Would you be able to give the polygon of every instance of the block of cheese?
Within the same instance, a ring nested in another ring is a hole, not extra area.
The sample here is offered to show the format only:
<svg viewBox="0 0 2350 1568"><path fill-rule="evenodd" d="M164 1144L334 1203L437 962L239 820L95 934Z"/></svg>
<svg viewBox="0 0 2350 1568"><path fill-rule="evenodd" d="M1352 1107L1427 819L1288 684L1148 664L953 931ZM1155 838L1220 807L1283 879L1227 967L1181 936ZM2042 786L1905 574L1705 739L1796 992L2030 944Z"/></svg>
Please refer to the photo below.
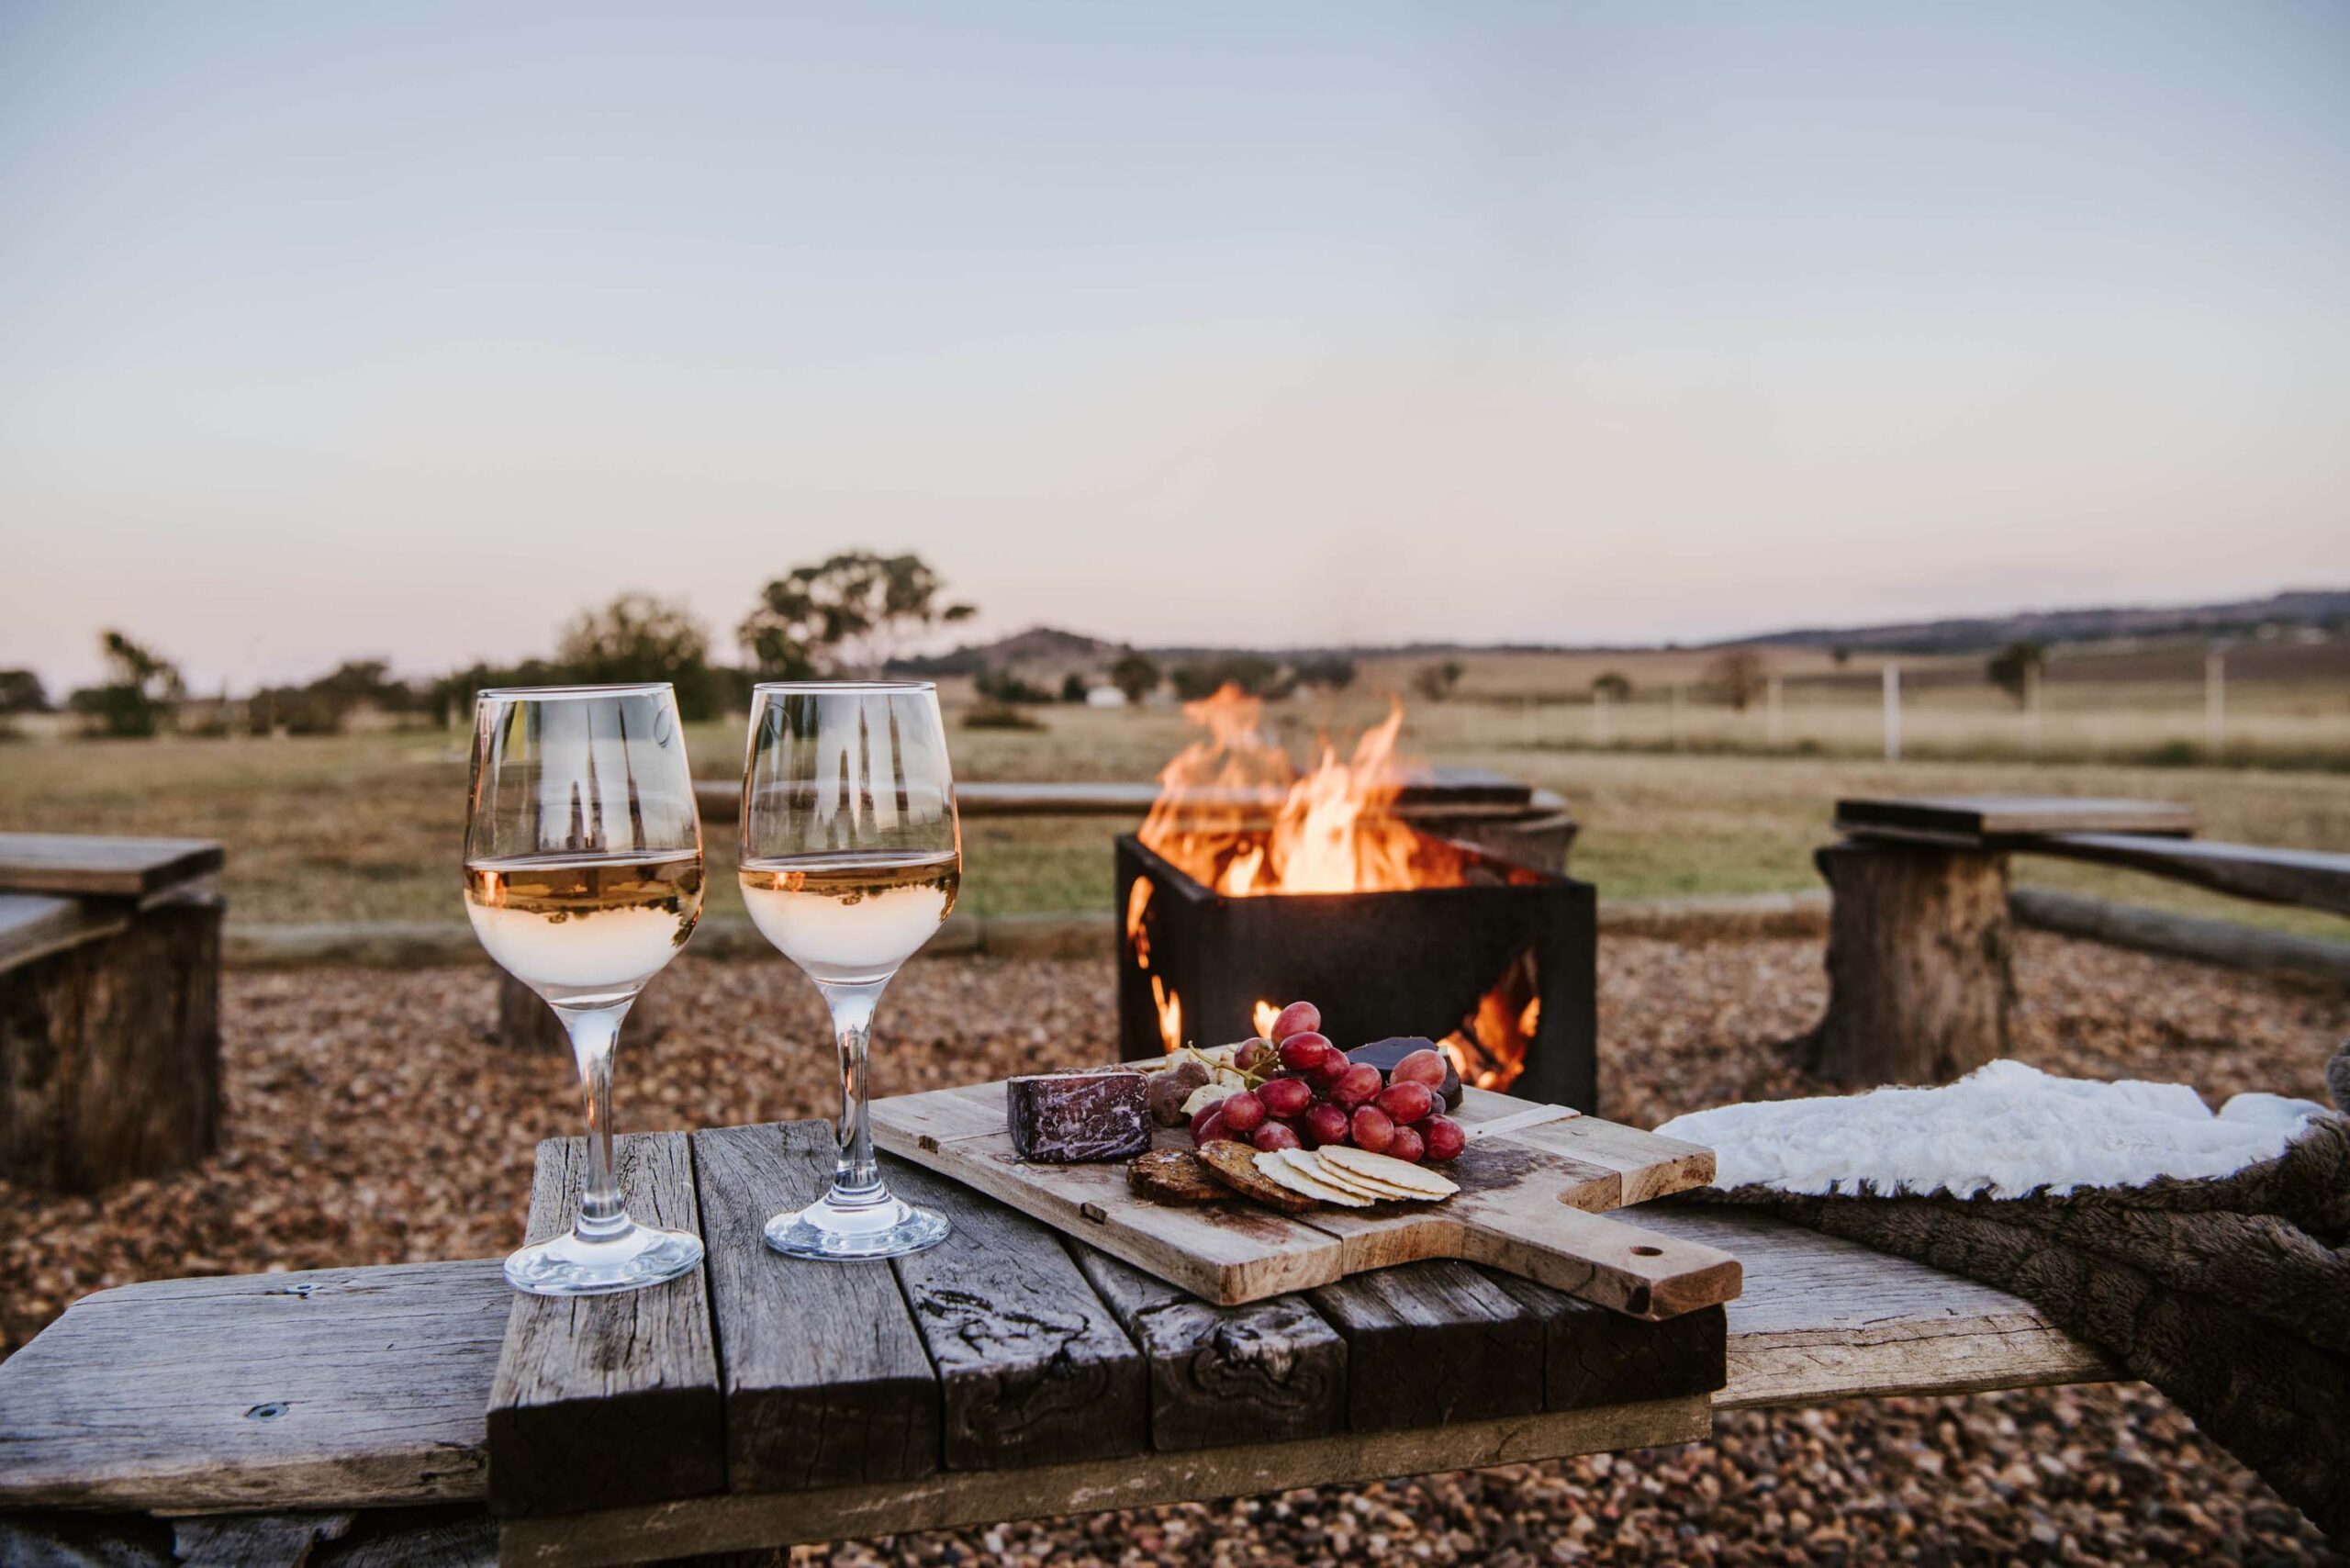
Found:
<svg viewBox="0 0 2350 1568"><path fill-rule="evenodd" d="M1007 1080L1007 1118L1015 1150L1022 1159L1052 1163L1071 1163L1128 1159L1148 1150L1152 1140L1145 1074L1124 1068L1018 1076Z"/></svg>

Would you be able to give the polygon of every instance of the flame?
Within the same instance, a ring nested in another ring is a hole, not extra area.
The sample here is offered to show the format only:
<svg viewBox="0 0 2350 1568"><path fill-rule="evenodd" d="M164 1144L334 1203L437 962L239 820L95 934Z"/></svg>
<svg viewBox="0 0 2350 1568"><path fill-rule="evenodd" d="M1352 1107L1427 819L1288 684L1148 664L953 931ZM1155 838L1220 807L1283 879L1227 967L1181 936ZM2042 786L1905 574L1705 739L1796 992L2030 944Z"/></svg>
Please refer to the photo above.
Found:
<svg viewBox="0 0 2350 1568"><path fill-rule="evenodd" d="M1301 775L1285 750L1261 734L1262 701L1228 684L1213 696L1185 704L1185 717L1210 733L1178 755L1159 774L1161 790L1139 835L1143 844L1215 892L1230 896L1361 892L1462 884L1463 859L1450 846L1415 831L1393 808L1413 768L1395 756L1404 711L1395 703L1384 722L1361 734L1347 761L1325 740L1315 767Z"/></svg>
<svg viewBox="0 0 2350 1568"><path fill-rule="evenodd" d="M1159 1029L1165 1050L1170 1054L1180 1049L1183 1043L1181 1028L1181 998L1167 987L1159 976L1152 975L1151 980L1154 1005L1157 1011Z"/></svg>
<svg viewBox="0 0 2350 1568"><path fill-rule="evenodd" d="M1254 1004L1253 1016L1256 1036L1260 1038L1270 1039L1273 1026L1282 1009L1277 1004L1268 1001L1259 1001Z"/></svg>
<svg viewBox="0 0 2350 1568"><path fill-rule="evenodd" d="M1457 1029L1440 1043L1464 1082L1488 1090L1505 1090L1522 1071L1539 1023L1540 1001L1534 955L1530 949L1516 958Z"/></svg>

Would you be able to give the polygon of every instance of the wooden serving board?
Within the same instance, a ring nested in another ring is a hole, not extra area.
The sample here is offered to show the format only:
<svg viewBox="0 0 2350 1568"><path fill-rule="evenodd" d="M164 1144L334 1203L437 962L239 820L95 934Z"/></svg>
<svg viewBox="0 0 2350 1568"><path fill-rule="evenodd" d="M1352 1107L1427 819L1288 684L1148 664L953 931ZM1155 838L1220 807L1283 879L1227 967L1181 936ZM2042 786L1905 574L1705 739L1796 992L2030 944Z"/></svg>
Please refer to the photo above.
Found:
<svg viewBox="0 0 2350 1568"><path fill-rule="evenodd" d="M1001 1081L877 1101L869 1107L874 1139L884 1149L951 1178L1211 1302L1229 1306L1331 1283L1351 1274L1421 1260L1450 1258L1496 1267L1639 1318L1660 1319L1735 1299L1741 1286L1738 1260L1715 1249L1598 1216L1602 1212L1707 1183L1715 1173L1712 1150L1587 1116L1471 1088L1454 1116L1471 1131L1468 1149L1444 1170L1462 1190L1439 1204L1390 1204L1360 1211L1324 1206L1294 1218L1247 1202L1172 1205L1140 1197L1128 1187L1124 1161L1075 1165L1030 1164L1014 1155L1006 1121L1006 1088ZM1187 1131L1160 1129L1158 1147L1192 1148Z"/></svg>

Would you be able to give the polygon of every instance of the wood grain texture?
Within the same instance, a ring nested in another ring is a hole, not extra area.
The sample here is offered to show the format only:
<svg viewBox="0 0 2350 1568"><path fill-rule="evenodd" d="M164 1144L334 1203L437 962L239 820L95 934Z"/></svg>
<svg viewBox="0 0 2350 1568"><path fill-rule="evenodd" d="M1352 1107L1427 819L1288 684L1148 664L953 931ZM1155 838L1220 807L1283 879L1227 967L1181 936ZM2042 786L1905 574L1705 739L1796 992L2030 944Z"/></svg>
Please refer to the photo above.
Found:
<svg viewBox="0 0 2350 1568"><path fill-rule="evenodd" d="M1542 1408L1541 1379L1528 1373L1541 1365L1544 1332L1537 1319L1472 1268L1443 1260L1358 1274L1307 1293L1315 1309L1346 1338L1348 1349L1347 1420L1350 1430L1362 1433L1531 1413Z"/></svg>
<svg viewBox="0 0 2350 1568"><path fill-rule="evenodd" d="M1644 1227L1735 1250L1748 1267L1749 1291L1727 1307L1728 1383L1715 1401L1721 1408L1801 1405L1850 1397L1960 1392L2108 1380L2117 1375L2095 1350L2066 1335L2029 1302L1998 1290L1760 1215L1690 1204L1666 1204L1639 1211Z"/></svg>
<svg viewBox="0 0 2350 1568"><path fill-rule="evenodd" d="M1513 1274L1489 1270L1485 1277L1542 1326L1543 1408L1560 1410L1710 1393L1724 1387L1727 1378L1725 1309L1712 1306L1656 1323L1631 1319Z"/></svg>
<svg viewBox="0 0 2350 1568"><path fill-rule="evenodd" d="M886 1180L900 1196L946 1215L954 1230L937 1248L891 1263L939 1378L942 1404L942 1457L950 1471L1007 1468L1136 1453L1147 1447L1148 1390L1143 1357L1053 1234L1038 1223L923 1170L885 1159Z"/></svg>
<svg viewBox="0 0 2350 1568"><path fill-rule="evenodd" d="M1993 853L1856 839L1820 847L1814 859L1833 893L1827 964L1830 995L1826 1012L1806 1043L1810 1068L1834 1081L1853 1086L1947 1082L2008 1053L2013 997L2007 860Z"/></svg>
<svg viewBox="0 0 2350 1568"><path fill-rule="evenodd" d="M349 1511L230 1515L185 1518L173 1521L173 1551L183 1568L309 1568L322 1544L339 1540L350 1532L356 1516Z"/></svg>
<svg viewBox="0 0 2350 1568"><path fill-rule="evenodd" d="M0 891L141 898L218 870L226 861L222 845L208 840L0 833Z"/></svg>
<svg viewBox="0 0 2350 1568"><path fill-rule="evenodd" d="M349 1539L329 1549L311 1568L498 1568L497 1522L477 1509L458 1513L443 1510L418 1514L364 1516Z"/></svg>
<svg viewBox="0 0 2350 1568"><path fill-rule="evenodd" d="M1478 1137L1449 1170L1464 1190L1440 1205L1389 1205L1374 1211L1318 1210L1294 1218L1244 1205L1160 1205L1131 1192L1118 1163L1052 1167L1020 1160L1005 1130L1000 1083L887 1099L872 1106L876 1142L1216 1305L1234 1305L1322 1285L1364 1271L1431 1259L1462 1259L1512 1270L1635 1316L1659 1316L1718 1304L1739 1289L1736 1260L1684 1240L1645 1236L1584 1211L1616 1207L1629 1192L1651 1197L1710 1180L1711 1154L1687 1144L1583 1117ZM1463 1110L1482 1121L1539 1107L1501 1095L1483 1095ZM1160 1147L1189 1147L1181 1129L1158 1133Z"/></svg>
<svg viewBox="0 0 2350 1568"><path fill-rule="evenodd" d="M515 1294L488 1405L489 1498L495 1513L560 1511L674 1498L718 1490L724 1485L722 1413L705 1268L643 1291L560 1299ZM699 1231L689 1140L682 1132L619 1137L614 1154L623 1199L633 1218L666 1227ZM547 1139L539 1149L527 1237L534 1242L567 1230L577 1212L585 1139Z"/></svg>
<svg viewBox="0 0 2350 1568"><path fill-rule="evenodd" d="M1986 840L2018 834L2075 832L2165 834L2190 834L2196 826L2192 807L2176 803L2110 798L1992 796L1843 798L1835 802L1837 830L1857 834L1901 836L1981 847Z"/></svg>
<svg viewBox="0 0 2350 1568"><path fill-rule="evenodd" d="M1152 1447L1170 1451L1237 1442L1283 1441L1327 1435L1344 1428L1348 1343L1302 1296L1289 1295L1234 1307L1216 1307L1101 1251L1073 1241L1067 1243L1080 1268L1143 1354L1148 1368Z"/></svg>
<svg viewBox="0 0 2350 1568"><path fill-rule="evenodd" d="M1272 1493L1297 1487L1530 1462L1543 1458L1703 1440L1711 1431L1710 1412L1701 1397L1636 1406L1460 1423L1447 1427L1151 1454L1109 1462L1076 1462L979 1475L946 1473L914 1482L790 1495L732 1494L683 1507L635 1509L575 1517L507 1521L501 1530L502 1562L509 1568L593 1568L717 1551L878 1536L971 1524Z"/></svg>
<svg viewBox="0 0 2350 1568"><path fill-rule="evenodd" d="M129 914L104 939L65 942L0 971L0 1177L54 1191L91 1193L129 1180L175 1173L218 1147L221 1108L218 988L223 906L217 895L173 895Z"/></svg>
<svg viewBox="0 0 2350 1568"><path fill-rule="evenodd" d="M122 906L58 895L0 893L0 973L84 943L101 940L128 929L130 918Z"/></svg>
<svg viewBox="0 0 2350 1568"><path fill-rule="evenodd" d="M508 1314L509 1294L494 1260L153 1282L86 1296L0 1366L0 1506L274 1510L410 1504L482 1496L486 1472L484 1411Z"/></svg>
<svg viewBox="0 0 2350 1568"><path fill-rule="evenodd" d="M942 1409L940 1383L892 1271L887 1263L824 1263L785 1258L766 1246L762 1230L769 1215L812 1202L830 1183L835 1142L826 1123L801 1122L707 1130L693 1135L695 1167L725 1402L727 1484L733 1490L784 1490L899 1479L929 1473L940 1464Z"/></svg>
<svg viewBox="0 0 2350 1568"><path fill-rule="evenodd" d="M2350 855L2125 834L2073 833L2028 837L2014 844L2015 850L2121 867L2255 901L2306 907L2350 916Z"/></svg>

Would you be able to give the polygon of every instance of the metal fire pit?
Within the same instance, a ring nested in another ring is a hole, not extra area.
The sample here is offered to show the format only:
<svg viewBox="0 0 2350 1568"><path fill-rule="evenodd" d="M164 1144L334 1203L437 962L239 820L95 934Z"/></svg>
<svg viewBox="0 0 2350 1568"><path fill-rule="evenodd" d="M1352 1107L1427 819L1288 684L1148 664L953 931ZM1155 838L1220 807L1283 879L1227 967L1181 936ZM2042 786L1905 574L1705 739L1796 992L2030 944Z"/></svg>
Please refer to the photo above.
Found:
<svg viewBox="0 0 2350 1568"><path fill-rule="evenodd" d="M1165 1049L1152 979L1180 996L1186 1042L1212 1046L1250 1036L1256 1002L1311 999L1322 1009L1325 1032L1343 1047L1411 1034L1440 1040L1458 1030L1513 964L1530 952L1540 1005L1521 1074L1508 1087L1512 1095L1590 1108L1595 1105L1595 896L1590 884L1499 858L1454 840L1469 862L1470 885L1377 892L1229 897L1213 891L1129 835L1115 843L1118 912L1131 912L1137 880L1152 884L1137 935L1121 930L1120 1005L1123 1054L1133 1060Z"/></svg>

